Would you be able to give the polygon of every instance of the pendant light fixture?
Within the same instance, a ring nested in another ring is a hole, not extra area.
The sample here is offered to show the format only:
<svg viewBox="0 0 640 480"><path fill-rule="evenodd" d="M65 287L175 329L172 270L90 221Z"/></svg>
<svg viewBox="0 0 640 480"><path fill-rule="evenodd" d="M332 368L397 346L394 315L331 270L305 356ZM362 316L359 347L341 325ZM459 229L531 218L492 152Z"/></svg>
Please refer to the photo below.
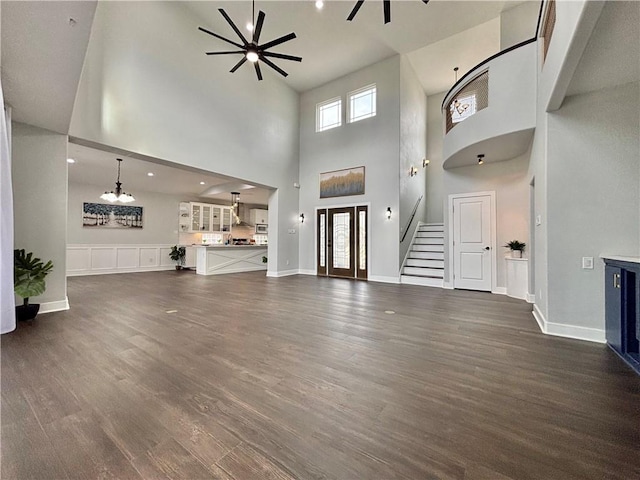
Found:
<svg viewBox="0 0 640 480"><path fill-rule="evenodd" d="M232 214L233 212L234 219L237 225L241 224L241 220L239 216L239 209L240 193L238 192L231 192Z"/></svg>
<svg viewBox="0 0 640 480"><path fill-rule="evenodd" d="M115 191L104 191L106 192L99 197L102 199L113 203L117 201L123 203L129 203L135 201L135 199L132 195L127 193L122 190L122 184L120 181L120 171L122 159L117 159L118 165L118 171Z"/></svg>

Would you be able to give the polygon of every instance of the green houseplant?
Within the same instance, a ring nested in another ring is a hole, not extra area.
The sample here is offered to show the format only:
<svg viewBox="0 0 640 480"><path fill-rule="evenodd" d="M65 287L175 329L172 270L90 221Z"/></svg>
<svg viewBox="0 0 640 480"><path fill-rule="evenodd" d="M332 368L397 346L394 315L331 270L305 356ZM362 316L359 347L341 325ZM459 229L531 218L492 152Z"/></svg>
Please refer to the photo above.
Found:
<svg viewBox="0 0 640 480"><path fill-rule="evenodd" d="M526 244L518 241L519 240L513 240L504 245L505 248L509 248L511 251L511 256L514 258L521 258L526 246Z"/></svg>
<svg viewBox="0 0 640 480"><path fill-rule="evenodd" d="M170 255L169 253L171 259L176 262L176 270L181 270L185 263L186 254L186 250L185 246L179 247L175 245L171 248Z"/></svg>
<svg viewBox="0 0 640 480"><path fill-rule="evenodd" d="M19 296L23 298L23 304L16 307L16 318L19 320L30 320L36 317L40 307L40 304L29 304L29 298L43 294L46 289L45 277L53 270L53 262L50 260L45 264L40 258L34 257L32 252L26 253L24 249L14 249L14 292Z"/></svg>

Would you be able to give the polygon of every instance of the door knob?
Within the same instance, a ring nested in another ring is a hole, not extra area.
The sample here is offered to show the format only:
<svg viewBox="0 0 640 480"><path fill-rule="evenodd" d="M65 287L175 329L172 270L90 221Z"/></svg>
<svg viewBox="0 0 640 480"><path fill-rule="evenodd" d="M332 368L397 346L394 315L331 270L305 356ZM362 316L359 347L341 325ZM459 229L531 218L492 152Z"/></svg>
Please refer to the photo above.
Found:
<svg viewBox="0 0 640 480"><path fill-rule="evenodd" d="M484 249L484 250L489 251L490 249L489 245L488 247L487 245Z"/></svg>

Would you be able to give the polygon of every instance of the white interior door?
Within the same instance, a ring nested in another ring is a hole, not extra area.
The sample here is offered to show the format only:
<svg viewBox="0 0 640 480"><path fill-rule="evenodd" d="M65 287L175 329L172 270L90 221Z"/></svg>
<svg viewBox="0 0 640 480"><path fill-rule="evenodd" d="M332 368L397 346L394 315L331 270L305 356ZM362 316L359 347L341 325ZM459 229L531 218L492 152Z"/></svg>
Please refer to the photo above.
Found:
<svg viewBox="0 0 640 480"><path fill-rule="evenodd" d="M453 243L454 279L454 288L488 291L492 291L492 266L494 253L492 249L492 218L491 195L479 195L477 196L467 196L453 199Z"/></svg>

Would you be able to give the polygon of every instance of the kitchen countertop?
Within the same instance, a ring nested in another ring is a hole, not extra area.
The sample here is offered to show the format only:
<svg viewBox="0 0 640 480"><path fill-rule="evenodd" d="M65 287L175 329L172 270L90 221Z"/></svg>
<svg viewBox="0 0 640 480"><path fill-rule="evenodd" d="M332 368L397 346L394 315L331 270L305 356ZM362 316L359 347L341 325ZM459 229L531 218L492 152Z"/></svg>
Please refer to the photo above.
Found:
<svg viewBox="0 0 640 480"><path fill-rule="evenodd" d="M268 247L268 245L216 245L210 244L212 245L192 245L196 247L213 248L220 248L224 249L233 248L263 248L263 249Z"/></svg>

